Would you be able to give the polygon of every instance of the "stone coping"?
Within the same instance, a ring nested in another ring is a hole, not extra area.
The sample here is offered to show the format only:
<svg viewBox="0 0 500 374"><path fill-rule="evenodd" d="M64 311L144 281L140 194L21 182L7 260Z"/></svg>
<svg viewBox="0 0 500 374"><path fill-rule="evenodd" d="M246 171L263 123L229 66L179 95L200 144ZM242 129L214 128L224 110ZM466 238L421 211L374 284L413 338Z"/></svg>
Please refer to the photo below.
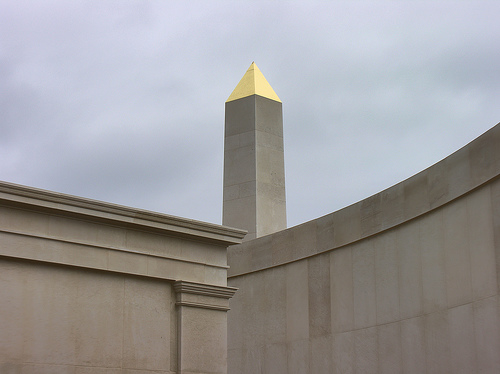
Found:
<svg viewBox="0 0 500 374"><path fill-rule="evenodd" d="M267 269L293 262L354 243L398 226L451 202L500 177L500 124L497 125L449 156L419 173L385 190L349 206L327 215L276 233L231 246L228 251L229 278Z"/></svg>
<svg viewBox="0 0 500 374"><path fill-rule="evenodd" d="M177 236L189 237L190 239L214 242L225 245L237 244L241 242L247 231L215 224L198 221L119 205L80 197L0 181L0 203L26 209L49 212L94 221L102 221L119 226L140 228L142 230L149 230Z"/></svg>

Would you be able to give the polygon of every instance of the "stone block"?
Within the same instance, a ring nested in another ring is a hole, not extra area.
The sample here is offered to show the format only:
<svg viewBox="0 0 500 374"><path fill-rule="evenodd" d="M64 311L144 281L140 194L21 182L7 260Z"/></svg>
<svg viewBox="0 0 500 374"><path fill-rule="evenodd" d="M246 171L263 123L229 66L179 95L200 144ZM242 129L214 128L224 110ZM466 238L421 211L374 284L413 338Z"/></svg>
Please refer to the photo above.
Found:
<svg viewBox="0 0 500 374"><path fill-rule="evenodd" d="M24 310L26 297L23 286L25 274L29 271L27 266L20 263L1 258L0 263L0 301L0 330L1 334L0 345L0 369L4 372L8 373L19 369L19 366L13 364L22 362L23 346L23 329L25 324L29 326L29 321L24 320L23 313L18 312Z"/></svg>
<svg viewBox="0 0 500 374"><path fill-rule="evenodd" d="M467 196L467 209L469 216L468 224L469 230L469 237L473 298L477 300L497 294L497 280L494 237L493 228L493 216L490 190L487 188L482 188Z"/></svg>
<svg viewBox="0 0 500 374"><path fill-rule="evenodd" d="M332 335L326 335L324 336L318 337L310 339L310 367L309 372L312 373L324 374L328 374L332 373L333 369L332 350Z"/></svg>
<svg viewBox="0 0 500 374"><path fill-rule="evenodd" d="M322 252L330 250L334 248L334 240L335 230L333 217L332 213L315 220L316 230L316 246L317 252Z"/></svg>
<svg viewBox="0 0 500 374"><path fill-rule="evenodd" d="M415 317L422 314L423 310L422 279L421 254L419 227L418 221L411 221L396 229L394 235L396 235L399 261L399 289L400 311L400 317L403 319Z"/></svg>
<svg viewBox="0 0 500 374"><path fill-rule="evenodd" d="M93 244L97 242L98 225L94 223L57 216L49 216L49 224L48 235L52 237L68 240L86 243L91 243Z"/></svg>
<svg viewBox="0 0 500 374"><path fill-rule="evenodd" d="M255 145L250 145L230 150L225 150L224 155L224 187L254 181L256 177L255 154Z"/></svg>
<svg viewBox="0 0 500 374"><path fill-rule="evenodd" d="M266 236L255 239L259 242L257 243L253 243L249 249L251 252L251 269L263 269L269 267L273 265L273 252L271 247L272 241L272 236Z"/></svg>
<svg viewBox="0 0 500 374"><path fill-rule="evenodd" d="M256 142L259 146L259 147L263 147L276 150L282 152L284 151L283 142L283 137L281 136L275 135L261 131L257 131L255 132Z"/></svg>
<svg viewBox="0 0 500 374"><path fill-rule="evenodd" d="M283 150L271 148L267 146L258 143L256 149L257 153L256 160L256 170L257 180L259 184L261 183L270 185L280 187L284 190L285 186L284 161ZM281 193L277 196L281 197ZM282 192L280 188L280 193Z"/></svg>
<svg viewBox="0 0 500 374"><path fill-rule="evenodd" d="M48 240L37 240L32 237L5 232L0 232L0 239L3 246L0 246L0 253L4 256L27 259L49 258L53 259L52 252L48 256L43 250Z"/></svg>
<svg viewBox="0 0 500 374"><path fill-rule="evenodd" d="M249 146L257 144L256 143L257 138L256 137L257 133L253 131L248 131L246 132L241 133L238 135L239 139L239 147L244 147Z"/></svg>
<svg viewBox="0 0 500 374"><path fill-rule="evenodd" d="M172 280L183 279L179 277L179 265L182 264L180 261L171 260L147 256L147 262L148 276L156 277L166 279Z"/></svg>
<svg viewBox="0 0 500 374"><path fill-rule="evenodd" d="M24 362L34 362L42 364L77 365L85 366L90 365L99 366L120 367L123 337L122 333L123 321L123 278L119 276L63 268L37 265L29 267L24 274L25 304L23 309L24 329L23 338L25 342L23 349Z"/></svg>
<svg viewBox="0 0 500 374"><path fill-rule="evenodd" d="M240 187L239 183L234 185L224 187L223 200L224 202L234 200L239 198L240 196ZM248 182L251 183L253 182Z"/></svg>
<svg viewBox="0 0 500 374"><path fill-rule="evenodd" d="M202 244L199 248L199 250L204 251L206 260L206 264L209 265L225 267L227 266L227 248L223 246L217 245L210 245L205 243L206 247L205 252L204 249ZM191 247L191 244L187 244L187 245Z"/></svg>
<svg viewBox="0 0 500 374"><path fill-rule="evenodd" d="M234 343L229 347L233 348L242 347L247 350L256 348L255 346L264 344L265 339L263 329L263 324L257 317L267 314L266 305L262 305L264 301L257 298L265 287L265 283L254 274L249 275L245 275L244 278L240 279L241 283L230 282L230 286L238 287L239 291L235 295L235 299L229 302L231 308L233 303L239 302L239 305L228 312L232 314L228 327L232 327L237 321L241 328L241 338L234 338ZM234 315L237 310L239 315ZM229 330L233 336L232 330Z"/></svg>
<svg viewBox="0 0 500 374"><path fill-rule="evenodd" d="M497 285L497 289L500 290L500 179L498 179L490 184L492 207L493 229L494 235L495 253L496 263Z"/></svg>
<svg viewBox="0 0 500 374"><path fill-rule="evenodd" d="M372 196L365 199L360 202L361 206L360 212L361 224L361 235L364 237L374 234L380 231L382 227L382 217L381 198L381 194L376 194Z"/></svg>
<svg viewBox="0 0 500 374"><path fill-rule="evenodd" d="M357 329L375 326L376 322L376 303L375 268L375 252L373 246L373 242L369 240L364 240L352 246L353 272L353 286L354 316L354 327Z"/></svg>
<svg viewBox="0 0 500 374"><path fill-rule="evenodd" d="M380 192L381 222L381 229L386 229L394 226L400 223L404 220L404 186L402 182L396 185L385 190Z"/></svg>
<svg viewBox="0 0 500 374"><path fill-rule="evenodd" d="M122 364L124 368L150 370L170 370L171 349L177 348L169 346L171 333L170 328L170 316L173 301L171 297L172 291L170 283L164 281L148 280L137 278L126 278L124 283L123 352Z"/></svg>
<svg viewBox="0 0 500 374"><path fill-rule="evenodd" d="M208 265L203 265L204 279L204 283L221 286L227 286L227 271L225 268L221 268L216 266Z"/></svg>
<svg viewBox="0 0 500 374"><path fill-rule="evenodd" d="M309 372L310 362L309 356L310 352L310 347L309 340L301 340L297 341L292 341L287 344L287 352L288 374L301 374ZM255 371L251 373L255 373Z"/></svg>
<svg viewBox="0 0 500 374"><path fill-rule="evenodd" d="M144 275L147 274L147 266L148 260L146 256L142 256L134 253L130 253L122 251L114 250L107 250L108 258L108 269L114 271L127 273L132 274Z"/></svg>
<svg viewBox="0 0 500 374"><path fill-rule="evenodd" d="M254 181L250 181L252 182L242 183L237 185L238 187L238 197L243 198L243 197L254 196L256 195L256 182Z"/></svg>
<svg viewBox="0 0 500 374"><path fill-rule="evenodd" d="M427 170L425 170L404 181L403 183L404 193L404 218L408 220L418 216L423 213L429 211L430 207L427 185Z"/></svg>
<svg viewBox="0 0 500 374"><path fill-rule="evenodd" d="M7 231L12 231L22 233L29 233L42 236L47 236L49 229L49 216L47 215L8 207L0 206L0 227Z"/></svg>
<svg viewBox="0 0 500 374"><path fill-rule="evenodd" d="M183 373L197 373L204 372L222 374L227 372L227 327L226 312L183 306L178 308L179 316L178 323L181 325L178 331L180 344L179 357L179 371Z"/></svg>
<svg viewBox="0 0 500 374"><path fill-rule="evenodd" d="M378 373L402 373L403 371L400 324L398 323L392 323L378 326L378 362L379 364Z"/></svg>
<svg viewBox="0 0 500 374"><path fill-rule="evenodd" d="M425 331L424 317L417 317L409 319L403 320L402 319L400 328L401 330L401 349L403 369L402 372L406 374L418 374L426 372Z"/></svg>
<svg viewBox="0 0 500 374"><path fill-rule="evenodd" d="M449 192L450 186L449 167L445 159L444 160L435 164L429 168L427 173L428 191L429 202L431 208L435 208L440 206L444 204L449 201L450 194Z"/></svg>
<svg viewBox="0 0 500 374"><path fill-rule="evenodd" d="M449 322L450 340L451 372L456 373L470 373L477 372L476 359L474 344L475 339L474 334L473 308L471 303L464 305L449 309Z"/></svg>
<svg viewBox="0 0 500 374"><path fill-rule="evenodd" d="M426 362L427 368L427 373L434 373L438 374L451 372L450 357L450 337L448 315L448 311L447 310L429 314L424 317L425 331Z"/></svg>
<svg viewBox="0 0 500 374"><path fill-rule="evenodd" d="M273 265L281 264L287 262L292 261L294 252L291 248L293 241L293 233L291 228L286 230L280 231L270 236L272 241L272 249Z"/></svg>
<svg viewBox="0 0 500 374"><path fill-rule="evenodd" d="M236 149L240 147L240 134L234 134L236 135L227 136L225 137L224 142L224 151L230 151Z"/></svg>
<svg viewBox="0 0 500 374"><path fill-rule="evenodd" d="M287 350L285 342L280 344L272 344L266 345L263 354L263 372L269 373L284 374L288 374L287 365Z"/></svg>
<svg viewBox="0 0 500 374"><path fill-rule="evenodd" d="M229 266L228 273L228 277L238 274L245 273L251 270L251 258L252 254L247 245L245 245L249 242L238 245L234 245L229 247L227 251L227 261Z"/></svg>
<svg viewBox="0 0 500 374"><path fill-rule="evenodd" d="M96 236L97 234L97 242L100 246L104 246L114 248L124 248L126 245L126 229L117 227L109 226L103 224L98 226Z"/></svg>
<svg viewBox="0 0 500 374"><path fill-rule="evenodd" d="M253 95L240 99L225 103L225 137L232 136L232 135L245 133L254 130L255 116L255 96Z"/></svg>
<svg viewBox="0 0 500 374"><path fill-rule="evenodd" d="M282 103L261 96L255 95L255 130L281 137L283 137L283 126L282 107Z"/></svg>
<svg viewBox="0 0 500 374"><path fill-rule="evenodd" d="M98 366L119 367L122 360L124 316L123 312L124 298L124 277L104 274L96 274L86 277L75 275L74 285L68 282L69 286L66 292L71 294L76 287L78 291L76 301L73 306L73 314L64 315L63 319L68 318L68 323L73 326L77 326L72 343L76 357L76 364L84 366Z"/></svg>
<svg viewBox="0 0 500 374"><path fill-rule="evenodd" d="M230 374L240 373L244 374L263 373L263 355L264 355L262 347L255 347L257 348L246 349L243 351L243 355L242 366L235 372L231 372Z"/></svg>
<svg viewBox="0 0 500 374"><path fill-rule="evenodd" d="M224 204L224 220L223 224L233 227L236 226L241 226L237 228L248 230L248 234L245 236L245 240L249 240L255 238L256 232L255 233L256 218L255 214L250 212L255 212L255 197L250 196L231 201ZM248 212L249 214L241 215L242 211Z"/></svg>
<svg viewBox="0 0 500 374"><path fill-rule="evenodd" d="M308 260L303 260L286 265L286 324L287 342L309 339L309 307Z"/></svg>
<svg viewBox="0 0 500 374"><path fill-rule="evenodd" d="M309 337L313 338L331 334L331 319L330 286L330 266L328 253L308 258L309 292Z"/></svg>
<svg viewBox="0 0 500 374"><path fill-rule="evenodd" d="M242 372L243 362L243 350L241 349L228 349L228 364L227 373L238 373ZM231 336L231 334L228 335Z"/></svg>
<svg viewBox="0 0 500 374"><path fill-rule="evenodd" d="M461 149L447 157L444 161L448 183L448 200L455 199L468 191L473 187L472 182L470 164L469 150L467 147Z"/></svg>
<svg viewBox="0 0 500 374"><path fill-rule="evenodd" d="M340 210L333 213L333 222L335 229L334 246L337 247L350 243L361 238L361 219L360 210L361 204L357 203Z"/></svg>
<svg viewBox="0 0 500 374"><path fill-rule="evenodd" d="M177 239L168 240L168 238L164 236L135 230L126 230L126 248L130 250L157 255L159 256L170 257L175 256L179 259L181 255L180 248L180 241Z"/></svg>
<svg viewBox="0 0 500 374"><path fill-rule="evenodd" d="M447 305L446 296L446 279L445 256L443 241L443 224L441 211L435 211L423 217L419 220L420 230L420 241L422 257L422 275L423 299L424 313L430 313L446 309Z"/></svg>
<svg viewBox="0 0 500 374"><path fill-rule="evenodd" d="M238 290L233 297L229 301L229 306L230 310L227 312L228 324L228 350L235 350L240 364L242 359L242 354L241 350L244 346L247 338L244 334L244 325L246 316L246 312L248 309L247 304L249 295L247 293L248 288L245 285L245 276L232 279L228 282L230 287L238 288Z"/></svg>
<svg viewBox="0 0 500 374"><path fill-rule="evenodd" d="M362 329L354 331L355 366L355 372L367 374L372 373L378 373L378 356L377 333L377 327Z"/></svg>
<svg viewBox="0 0 500 374"><path fill-rule="evenodd" d="M102 248L76 244L61 242L56 242L46 241L44 251L38 254L41 260L43 255L47 256L45 259L51 262L78 266L97 269L106 269L108 265L108 250Z"/></svg>
<svg viewBox="0 0 500 374"><path fill-rule="evenodd" d="M352 251L350 247L344 247L330 252L330 276L331 282L330 286L331 292L331 319L332 331L337 332L351 331L354 327L354 311L353 288L353 274Z"/></svg>
<svg viewBox="0 0 500 374"><path fill-rule="evenodd" d="M223 266L227 265L226 264L226 249L217 245L213 245L206 243L191 241L185 241L178 244L181 249L181 258L184 260L207 264ZM169 244L167 240L167 245Z"/></svg>
<svg viewBox="0 0 500 374"><path fill-rule="evenodd" d="M256 323L261 324L263 329L263 338L266 343L280 343L286 341L286 332L287 322L284 316L286 309L286 273L284 267L277 267L265 272L263 279L263 287L260 291L265 290L265 296L263 292L259 298L262 302L259 306L259 316L267 315L264 320L258 319Z"/></svg>
<svg viewBox="0 0 500 374"><path fill-rule="evenodd" d="M498 299L498 295L478 301L473 304L475 343L477 359L477 372L494 373L500 372L500 331L500 313Z"/></svg>
<svg viewBox="0 0 500 374"><path fill-rule="evenodd" d="M284 312L286 307L286 276L284 267L278 267L248 276L246 285L248 297L243 321L244 325L244 336L251 348L260 345L284 342L286 339L286 325L287 323Z"/></svg>
<svg viewBox="0 0 500 374"><path fill-rule="evenodd" d="M192 282L203 283L205 282L205 265L161 258L157 257L148 257L148 275L154 277L171 280L178 280L180 279Z"/></svg>
<svg viewBox="0 0 500 374"><path fill-rule="evenodd" d="M316 226L315 221L310 221L290 229L292 234L292 242L288 244L292 246L293 252L293 257L294 259L306 257L316 253L317 251L316 230Z"/></svg>
<svg viewBox="0 0 500 374"><path fill-rule="evenodd" d="M262 236L271 234L286 228L286 205L284 188L267 185L266 191L258 191L257 204L257 212L259 213L259 217L257 225L257 236ZM279 194L282 198L278 197Z"/></svg>
<svg viewBox="0 0 500 374"><path fill-rule="evenodd" d="M482 135L469 145L469 155L470 159L471 175L474 185L478 185L495 176L500 174L500 126L495 126L486 133Z"/></svg>
<svg viewBox="0 0 500 374"><path fill-rule="evenodd" d="M334 366L335 370L333 372L340 374L353 374L355 369L355 360L354 337L354 332L347 332L343 333L333 334L333 354Z"/></svg>
<svg viewBox="0 0 500 374"><path fill-rule="evenodd" d="M465 201L459 200L450 204L443 208L443 215L444 243L445 249L447 302L449 307L465 304L472 301L472 292L471 273L467 216L467 211Z"/></svg>
<svg viewBox="0 0 500 374"><path fill-rule="evenodd" d="M375 257L376 297L376 308L377 324L383 324L399 320L400 315L399 310L400 303L399 298L399 271L398 250L397 246L398 242L396 236L398 233L392 230L378 236L373 240L374 244Z"/></svg>

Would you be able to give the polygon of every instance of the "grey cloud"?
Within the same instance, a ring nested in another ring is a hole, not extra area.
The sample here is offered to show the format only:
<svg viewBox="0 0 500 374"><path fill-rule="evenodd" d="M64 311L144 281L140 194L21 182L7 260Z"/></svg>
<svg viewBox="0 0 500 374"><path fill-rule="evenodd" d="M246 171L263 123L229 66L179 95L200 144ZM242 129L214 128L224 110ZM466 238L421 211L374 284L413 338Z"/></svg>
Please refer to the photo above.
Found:
<svg viewBox="0 0 500 374"><path fill-rule="evenodd" d="M330 2L295 3L285 2L256 2L249 4L230 2L110 2L97 3L55 1L39 3L2 2L0 8L0 152L3 162L0 166L0 179L197 219L220 223L222 179L222 145L224 102L254 59L284 103L288 214L289 224L296 224L345 206L402 180L446 156L498 122L499 79L496 66L498 54L495 42L500 38L495 16L500 9L496 2Z"/></svg>

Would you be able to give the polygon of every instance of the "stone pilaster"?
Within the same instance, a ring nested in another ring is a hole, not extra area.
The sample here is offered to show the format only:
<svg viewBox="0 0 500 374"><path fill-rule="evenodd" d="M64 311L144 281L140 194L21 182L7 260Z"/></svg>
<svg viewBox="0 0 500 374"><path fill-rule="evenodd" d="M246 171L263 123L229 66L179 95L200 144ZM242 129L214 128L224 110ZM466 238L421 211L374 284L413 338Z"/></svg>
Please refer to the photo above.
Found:
<svg viewBox="0 0 500 374"><path fill-rule="evenodd" d="M184 281L175 281L174 288L176 295L177 316L178 366L177 364L178 373L186 374L197 373L212 373L223 374L227 373L227 312L229 308L229 300L238 289L231 287L216 286Z"/></svg>

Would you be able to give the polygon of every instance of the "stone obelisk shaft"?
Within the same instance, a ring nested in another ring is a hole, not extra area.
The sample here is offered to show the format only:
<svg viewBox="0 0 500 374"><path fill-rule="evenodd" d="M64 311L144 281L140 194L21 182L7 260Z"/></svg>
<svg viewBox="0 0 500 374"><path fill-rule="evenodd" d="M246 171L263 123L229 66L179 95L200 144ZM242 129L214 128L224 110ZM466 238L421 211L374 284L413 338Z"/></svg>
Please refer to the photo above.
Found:
<svg viewBox="0 0 500 374"><path fill-rule="evenodd" d="M252 64L225 104L225 119L223 225L244 229L248 231L245 241L269 234L286 228L286 207L283 132L282 103L256 65Z"/></svg>

